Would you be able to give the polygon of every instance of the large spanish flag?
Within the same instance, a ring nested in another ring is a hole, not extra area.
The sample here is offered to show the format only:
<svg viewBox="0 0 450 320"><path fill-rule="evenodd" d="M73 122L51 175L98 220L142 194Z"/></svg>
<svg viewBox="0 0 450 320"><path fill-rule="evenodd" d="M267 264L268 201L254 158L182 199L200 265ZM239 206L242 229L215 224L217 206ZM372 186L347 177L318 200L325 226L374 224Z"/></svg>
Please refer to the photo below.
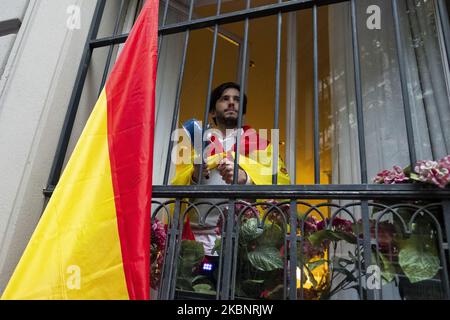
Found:
<svg viewBox="0 0 450 320"><path fill-rule="evenodd" d="M46 209L1 299L149 299L150 223L155 94L157 54L158 0L147 0L139 18L136 23L93 111Z"/></svg>

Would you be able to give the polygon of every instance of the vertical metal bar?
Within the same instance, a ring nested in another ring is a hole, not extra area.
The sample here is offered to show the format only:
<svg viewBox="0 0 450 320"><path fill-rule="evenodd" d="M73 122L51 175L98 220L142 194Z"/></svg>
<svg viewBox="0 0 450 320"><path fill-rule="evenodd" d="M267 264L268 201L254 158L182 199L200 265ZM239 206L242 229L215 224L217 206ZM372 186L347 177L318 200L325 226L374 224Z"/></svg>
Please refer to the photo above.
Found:
<svg viewBox="0 0 450 320"><path fill-rule="evenodd" d="M134 17L133 21L135 22L137 19L138 15L140 12L142 8L142 1L144 0L138 0L137 3L134 15Z"/></svg>
<svg viewBox="0 0 450 320"><path fill-rule="evenodd" d="M366 149L365 139L364 118L362 95L361 80L360 54L359 51L359 44L357 28L356 3L356 0L351 0L351 13L352 35L353 58L354 62L354 75L355 85L356 105L359 149L361 182L366 185L368 181L367 174Z"/></svg>
<svg viewBox="0 0 450 320"><path fill-rule="evenodd" d="M273 143L273 149L272 172L272 184L275 185L278 183L278 169L279 147L279 120L280 98L280 76L281 54L281 43L282 21L282 14L283 13L279 12L277 18L277 46L276 53L275 88L275 101L274 124L274 130L278 137Z"/></svg>
<svg viewBox="0 0 450 320"><path fill-rule="evenodd" d="M47 190L55 187L59 180L67 150L77 112L82 92L92 56L92 50L90 47L90 41L95 40L97 36L99 28L106 2L106 0L100 0L97 4L93 17L93 22L91 24L80 65L78 70L75 89L72 93L66 115L64 121L62 132L59 139L56 153L54 158L50 175L48 182Z"/></svg>
<svg viewBox="0 0 450 320"><path fill-rule="evenodd" d="M170 287L169 298L170 300L174 300L175 296L177 280L178 276L178 269L180 253L182 240L181 237L183 233L183 229L184 225L185 215L180 215L176 225L175 223L173 228L177 231L173 233L176 235L176 241L174 241L174 249L173 251L174 253L172 271L172 275ZM180 211L181 213L181 206Z"/></svg>
<svg viewBox="0 0 450 320"><path fill-rule="evenodd" d="M359 150L360 162L361 182L366 185L368 181L367 176L366 150L365 141L364 119L363 112L361 80L360 59L359 50L359 45L357 27L356 0L351 0L351 14L352 36L353 55L354 63L355 90L357 115ZM361 204L362 219L363 227L363 246L364 264L363 269L365 275L368 266L371 260L371 240L369 220L369 210L368 201L364 200ZM372 300L375 298L374 292L371 290L367 290L367 299Z"/></svg>
<svg viewBox="0 0 450 320"><path fill-rule="evenodd" d="M297 174L296 165L296 124L297 114L296 107L297 75L297 19L296 12L288 12L287 41L287 77L286 81L287 85L286 100L287 137L286 138L287 142L286 147L287 154L286 155L288 170L291 179L290 184L296 184L296 178Z"/></svg>
<svg viewBox="0 0 450 320"><path fill-rule="evenodd" d="M144 1L147 1L145 0L138 0L134 17L135 22L136 21L139 14L143 7Z"/></svg>
<svg viewBox="0 0 450 320"><path fill-rule="evenodd" d="M288 281L290 281L290 274L288 248L288 240L291 234L287 234L287 233L289 222L287 221L285 225L284 225L286 229L285 230L283 242L283 295L283 300L287 300L287 299L289 295L289 290L290 290Z"/></svg>
<svg viewBox="0 0 450 320"><path fill-rule="evenodd" d="M236 277L238 270L237 266L239 258L238 256L239 252L239 237L241 225L241 221L238 217L235 224L236 228L233 232L233 237L232 235L233 243L233 249L232 253L233 253L232 257L233 257L232 261L231 278L230 297L231 301L235 299L235 293ZM235 216L239 216L240 212L238 211L239 212L235 212Z"/></svg>
<svg viewBox="0 0 450 320"><path fill-rule="evenodd" d="M165 2L165 6L164 11L162 25L161 25L163 28L166 24L168 12L169 2L171 0L166 0ZM163 37L163 35L160 35L158 41L158 64L159 66L159 61L161 50L162 43Z"/></svg>
<svg viewBox="0 0 450 320"><path fill-rule="evenodd" d="M317 5L314 5L313 10L313 62L314 84L314 178L315 184L320 184L320 142L319 137L320 133L319 114L319 103L318 70L318 23L317 12L318 10Z"/></svg>
<svg viewBox="0 0 450 320"><path fill-rule="evenodd" d="M290 234L289 238L290 266L290 275L289 280L290 278L289 289L289 300L297 300L297 279L296 275L297 271L297 215L297 205L295 200L291 200L290 207Z"/></svg>
<svg viewBox="0 0 450 320"><path fill-rule="evenodd" d="M444 40L447 57L447 61L448 60L450 59L450 24L449 20L448 9L446 4L444 0L437 0L437 8L439 15L440 18L442 31Z"/></svg>
<svg viewBox="0 0 450 320"><path fill-rule="evenodd" d="M417 158L416 154L414 136L412 118L408 88L406 69L405 54L403 45L398 8L398 0L392 0L392 12L394 21L395 39L396 39L397 55L399 66L401 85L406 127L408 146L409 147L410 161L412 167L416 162Z"/></svg>
<svg viewBox="0 0 450 320"><path fill-rule="evenodd" d="M223 240L225 239L225 234L224 229L222 229L221 236L222 237L221 242L219 257L219 264L217 276L216 291L216 300L219 300L221 295L221 286L222 282L220 280L222 277L222 270L224 258L223 260L224 245L222 244L224 244Z"/></svg>
<svg viewBox="0 0 450 320"><path fill-rule="evenodd" d="M443 213L442 211L444 221L444 225L446 238L448 249L447 248L448 258L448 263L450 263L450 200L444 200L446 201L442 201L442 205ZM447 299L450 299L449 291L450 291L448 280L445 284L445 290L447 294ZM450 269L445 260L445 258L442 262L443 264L443 268L446 268L446 271Z"/></svg>
<svg viewBox="0 0 450 320"><path fill-rule="evenodd" d="M177 89L175 103L175 107L172 120L170 135L172 135L176 128L180 107L180 101L182 84L184 76L184 72L186 60L188 46L190 33L190 30L187 30L185 34L185 39L184 43L182 61L181 63L179 76L177 84ZM172 150L174 143L171 138L169 141L169 146L166 161L164 178L163 183L164 185L168 185L169 176L171 164L171 158ZM190 21L192 18L193 8L194 4L194 0L190 0L190 7L188 20Z"/></svg>
<svg viewBox="0 0 450 320"><path fill-rule="evenodd" d="M160 296L162 300L168 300L170 297L172 291L172 287L174 282L173 279L177 275L173 274L174 268L174 264L178 262L175 257L175 252L176 244L178 240L179 230L178 232L180 209L181 211L181 204L180 199L176 199L172 223L169 227L167 234L169 238L168 239L167 249L164 261L164 269L162 282L161 289L162 292Z"/></svg>
<svg viewBox="0 0 450 320"><path fill-rule="evenodd" d="M371 235L370 231L369 210L368 201L364 199L361 203L362 220L363 228L363 249L364 263L363 267L364 273L367 277L367 269L371 263ZM375 292L371 289L367 289L367 294L366 299L371 300L375 300Z"/></svg>
<svg viewBox="0 0 450 320"><path fill-rule="evenodd" d="M299 254L298 253L297 259L300 261L296 263L299 264L300 274L300 286L299 291L300 295L298 297L299 300L303 300L304 298L303 282L304 276L304 253L304 242L306 238L305 235L305 231L304 224L305 226L305 221L304 214L302 218L300 221L300 236L296 237L298 242L299 239L300 241L300 246L297 250Z"/></svg>
<svg viewBox="0 0 450 320"><path fill-rule="evenodd" d="M104 71L98 94L99 97L101 93L106 82L110 67L114 48L114 45L111 45L110 44ZM123 12L125 5L125 0L121 0L120 8L116 19L114 28L113 33L113 38L117 35L120 22Z"/></svg>
<svg viewBox="0 0 450 320"><path fill-rule="evenodd" d="M218 34L219 25L217 23L214 28L213 43L211 58L210 70L208 82L207 96L204 114L203 121L203 129L202 133L204 134L206 132L207 128L209 109L209 105L211 97L212 84L214 76L214 71L216 55L217 44ZM199 171L199 175L196 180L201 184L203 183L203 166L201 166ZM202 164L204 161L204 150L207 142L202 142L202 155L201 153ZM220 15L221 5L221 0L218 0L217 6L216 15Z"/></svg>
<svg viewBox="0 0 450 320"><path fill-rule="evenodd" d="M361 253L361 241L358 235L357 241L357 245L356 249L358 262L358 291L360 299L363 299L363 295L362 276L363 272L362 272Z"/></svg>
<svg viewBox="0 0 450 320"><path fill-rule="evenodd" d="M379 221L377 221L375 227L374 235L375 241L375 249L377 253L375 256L376 264L376 266L380 267L380 257L378 253L379 253ZM379 300L383 300L383 291L380 285L380 288L376 289L374 289L374 293ZM372 264L372 259L371 262L370 264Z"/></svg>
<svg viewBox="0 0 450 320"><path fill-rule="evenodd" d="M247 65L246 65L248 50L249 24L249 18L245 18L244 27L244 42L243 46L242 67L240 79L240 91L241 101L243 101L243 98L246 91L246 82L245 84ZM241 133L243 113L242 103L240 104L239 113L237 131L236 145L236 149L234 163L233 184L237 183L238 172L239 168L238 164L239 164L240 153ZM246 4L246 8L249 9L250 7L250 0L247 0Z"/></svg>
<svg viewBox="0 0 450 320"><path fill-rule="evenodd" d="M235 199L230 199L229 203L229 207L227 211L226 222L226 230L224 242L225 248L223 253L225 257L230 257L223 260L223 269L222 278L218 281L221 281L221 300L228 300L233 297L230 297L230 287L232 268L234 259L232 259L233 255L233 234L235 211Z"/></svg>

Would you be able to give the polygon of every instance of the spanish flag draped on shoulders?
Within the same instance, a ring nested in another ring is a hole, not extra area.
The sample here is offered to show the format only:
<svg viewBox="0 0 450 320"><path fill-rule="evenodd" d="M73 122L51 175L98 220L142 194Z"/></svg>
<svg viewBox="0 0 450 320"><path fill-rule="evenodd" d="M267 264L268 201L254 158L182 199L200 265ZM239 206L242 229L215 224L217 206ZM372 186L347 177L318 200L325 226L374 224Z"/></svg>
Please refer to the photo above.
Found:
<svg viewBox="0 0 450 320"><path fill-rule="evenodd" d="M239 164L240 168L244 170L252 183L256 185L272 185L273 151L273 146L269 141L261 137L254 129L249 126L244 126L241 131ZM186 152L180 158L187 159L187 161L176 161L176 166L175 175L171 182L172 185L190 185L192 181L192 176L194 172L194 160L198 159L199 155L195 153L194 149L184 143L175 147L181 149L174 153L180 156L180 152ZM205 150L205 162L208 170L213 170L217 168L221 160L225 158L233 161L236 155L237 145L231 146L233 151L225 152L224 148L220 140L222 135L220 133L218 138L216 134L211 136L209 143ZM278 160L278 184L285 185L290 183L290 178L281 157ZM188 215L184 224L182 238L186 240L196 240L191 228L191 224ZM184 137L182 141L188 141L189 137Z"/></svg>
<svg viewBox="0 0 450 320"><path fill-rule="evenodd" d="M242 132L240 146L239 166L245 171L255 185L272 185L273 151L273 147L271 143L259 135L256 130L248 126L244 126ZM235 144L232 152L225 152L223 147L219 139L213 135L206 151L205 163L210 171L218 167L220 160L226 158L234 161L237 145ZM174 185L189 185L191 182L191 178L194 171L194 159L199 156L192 150L189 162L177 164L175 175L171 183ZM281 158L278 159L278 184L285 185L290 183L289 175Z"/></svg>
<svg viewBox="0 0 450 320"><path fill-rule="evenodd" d="M158 0L147 0L110 75L54 192L3 294L2 299L122 299L145 300L150 298L150 212L151 206L155 93L157 54Z"/></svg>

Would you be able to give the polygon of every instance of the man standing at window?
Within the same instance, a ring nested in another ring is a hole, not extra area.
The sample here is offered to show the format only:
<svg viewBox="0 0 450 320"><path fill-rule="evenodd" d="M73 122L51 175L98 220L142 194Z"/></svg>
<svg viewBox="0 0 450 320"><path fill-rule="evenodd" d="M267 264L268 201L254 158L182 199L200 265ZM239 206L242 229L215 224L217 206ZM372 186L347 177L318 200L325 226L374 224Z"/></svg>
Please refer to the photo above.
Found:
<svg viewBox="0 0 450 320"><path fill-rule="evenodd" d="M209 143L204 152L205 163L203 165L190 163L177 165L175 178L171 181L173 185L180 185L199 184L198 178L202 169L202 176L201 183L207 185L219 185L232 184L234 175L234 159L237 146L236 141L238 133L238 125L239 109L242 105L244 116L246 112L247 102L246 94L242 99L240 92L240 86L232 81L220 85L212 91L210 102L210 115L214 122L216 134L212 135ZM239 164L237 184L249 184L272 185L272 146L267 140L263 139L250 126L242 126L241 133ZM198 211L202 216L207 214L204 224L200 223L198 215L192 209L189 214L191 229L196 241L201 242L204 246L206 256L214 256L213 249L217 238L216 229L220 214L219 210L214 209L209 212L211 205L226 201L226 199L192 199L193 203L197 204ZM283 163L279 158L278 165L278 184L289 184L290 180ZM220 207L225 214L227 205ZM195 159L199 155L194 155L191 159ZM199 204L205 202L210 204Z"/></svg>

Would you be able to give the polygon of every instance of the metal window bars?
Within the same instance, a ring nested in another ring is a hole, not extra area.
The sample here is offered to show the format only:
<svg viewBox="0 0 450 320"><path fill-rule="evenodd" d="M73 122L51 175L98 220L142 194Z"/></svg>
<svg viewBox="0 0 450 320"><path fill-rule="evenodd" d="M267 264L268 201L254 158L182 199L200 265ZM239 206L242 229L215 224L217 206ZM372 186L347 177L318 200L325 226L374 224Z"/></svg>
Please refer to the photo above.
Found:
<svg viewBox="0 0 450 320"><path fill-rule="evenodd" d="M417 185L368 185L367 171L359 44L357 23L356 0L326 0L278 1L272 4L251 8L250 0L246 0L246 8L235 12L221 13L221 0L217 0L217 10L214 16L193 18L195 0L190 0L188 18L183 22L167 24L168 11L170 0L162 1L163 19L158 32L160 37L158 45L160 51L164 35L185 33L182 57L176 91L175 110L171 125L172 133L176 128L190 31L205 28L212 28L214 32L203 123L205 131L209 109L209 103L216 61L217 39L220 25L236 22L244 22L242 65L247 61L250 22L256 18L277 16L274 129L279 129L281 44L283 13L312 9L314 96L313 100L314 124L314 185L277 185L278 179L276 169L273 174L271 186L241 186L236 184L239 156L236 152L233 184L228 186L169 186L172 140L169 145L163 185L153 187L153 199L173 198L175 205L174 215L170 215L167 207L169 203L158 203L167 212L169 224L166 257L159 299L170 299L176 296L176 259L180 251L182 220L187 211L182 212L183 199L210 198L220 193L227 201L229 210L226 219L223 241L222 254L233 259L220 259L219 285L215 298L235 299L238 230L234 220L236 203L243 199L285 199L291 205L289 213L285 218L285 224L289 224L291 229L301 231L286 233L285 238L289 243L285 248L285 257L290 256L284 263L283 287L283 298L288 299L304 298L303 290L297 291L298 263L302 258L304 220L298 219L298 203L307 199L338 200L354 200L353 206L361 210L363 230L360 242L364 261L371 261L370 252L374 242L370 224L370 213L376 200L403 201L409 199L433 200L442 204L443 216L442 226L438 226L441 269L445 297L449 300L448 265L450 254L443 239L450 239L450 190L431 190ZM350 3L357 122L361 185L320 185L319 88L318 7L342 2ZM104 85L112 60L113 45L125 43L128 34L118 34L120 22L127 1L122 0L111 37L96 38L107 0L99 0L96 7L62 130L47 187L43 194L50 196L59 180L92 55L95 49L110 46L100 87ZM403 53L402 32L399 23L398 0L392 0L392 9L407 135L411 165L416 162L416 155L406 73L406 64ZM436 0L447 54L450 36L447 10L444 0ZM357 290L363 299L374 299L382 297L381 292L363 286L359 277ZM246 93L246 68L242 68L240 76L241 92ZM279 145L274 143L273 166L278 167ZM243 108L239 109L238 127L242 126ZM365 268L359 260L358 274L365 274ZM347 212L345 208L334 208L339 212ZM301 268L299 277L304 280L304 272ZM395 214L395 210L388 207L387 211ZM322 206L334 206L330 201ZM316 207L310 205L312 211L318 211ZM238 130L237 151L240 142ZM138 9L142 6L142 0L139 1ZM417 208L418 213L424 212L421 208ZM203 178L200 171L199 181Z"/></svg>

